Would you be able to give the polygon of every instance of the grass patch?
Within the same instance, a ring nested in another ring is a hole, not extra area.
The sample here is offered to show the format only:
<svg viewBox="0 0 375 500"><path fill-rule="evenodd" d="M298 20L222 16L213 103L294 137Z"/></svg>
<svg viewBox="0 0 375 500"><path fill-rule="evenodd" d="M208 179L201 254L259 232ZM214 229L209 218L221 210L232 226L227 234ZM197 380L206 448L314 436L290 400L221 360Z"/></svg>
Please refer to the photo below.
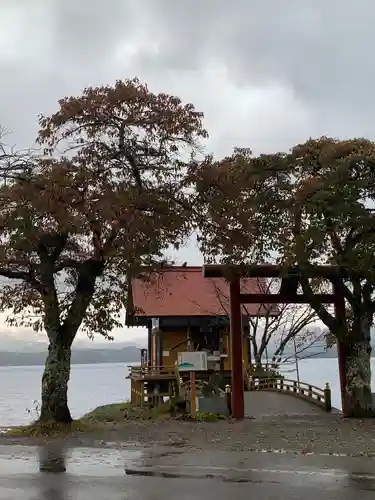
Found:
<svg viewBox="0 0 375 500"><path fill-rule="evenodd" d="M79 421L85 424L100 423L123 422L131 411L132 411L131 404L127 402L123 403L115 403L107 405L100 406L88 413L83 416Z"/></svg>
<svg viewBox="0 0 375 500"><path fill-rule="evenodd" d="M75 420L70 424L62 424L53 422L49 423L43 423L35 422L29 425L25 426L13 427L7 432L3 434L3 436L14 437L54 437L66 435L78 432L86 432L95 430L93 426L79 420Z"/></svg>
<svg viewBox="0 0 375 500"><path fill-rule="evenodd" d="M222 420L227 420L227 418L225 415L213 413L205 412L197 412L197 414L195 418L195 420L200 421L209 421L214 422Z"/></svg>
<svg viewBox="0 0 375 500"><path fill-rule="evenodd" d="M80 420L84 423L92 424L93 423L99 423L103 424L110 423L122 423L128 420L155 420L169 416L170 408L168 403L165 403L158 407L152 408L141 408L134 406L129 402L124 403L118 403L101 406L83 416Z"/></svg>
<svg viewBox="0 0 375 500"><path fill-rule="evenodd" d="M78 420L74 420L70 425L66 424L50 423L40 423L37 421L29 425L24 426L14 427L2 435L12 437L55 437L79 433L87 433L102 430L111 426L123 424L130 420L141 421L148 420L160 420L170 418L170 405L166 403L157 408L143 408L133 407L130 402L124 402L100 406L86 414Z"/></svg>
<svg viewBox="0 0 375 500"><path fill-rule="evenodd" d="M75 420L70 424L61 424L53 422L49 423L41 423L37 421L25 426L13 427L7 432L3 434L4 436L17 437L54 437L78 433L86 433L102 429L107 424L115 422L123 422L126 418L126 411L130 408L130 403L118 403L101 406L83 416L79 419Z"/></svg>

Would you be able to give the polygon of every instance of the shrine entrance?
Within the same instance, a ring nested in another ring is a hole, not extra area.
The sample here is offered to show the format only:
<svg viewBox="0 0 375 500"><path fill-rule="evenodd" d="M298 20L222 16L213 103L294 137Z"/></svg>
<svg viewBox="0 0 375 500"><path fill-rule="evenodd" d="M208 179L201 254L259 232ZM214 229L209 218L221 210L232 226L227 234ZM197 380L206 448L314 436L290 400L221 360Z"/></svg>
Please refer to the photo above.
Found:
<svg viewBox="0 0 375 500"><path fill-rule="evenodd" d="M230 327L232 396L232 417L238 419L243 419L245 411L244 406L244 383L241 304L285 304L289 303L300 304L312 304L315 300L316 304L333 304L335 308L336 320L345 320L345 298L340 286L340 280L345 274L344 270L336 266L309 266L308 272L303 271L303 278L322 278L328 280L332 283L332 293L307 295L303 293L297 293L302 274L298 267L289 267L274 265L203 265L203 274L205 278L226 278L229 282L230 314ZM275 294L265 293L258 294L241 293L240 284L241 278L281 278L281 284L279 292ZM346 383L345 366L340 342L337 338L339 370L342 408L345 416L345 391Z"/></svg>

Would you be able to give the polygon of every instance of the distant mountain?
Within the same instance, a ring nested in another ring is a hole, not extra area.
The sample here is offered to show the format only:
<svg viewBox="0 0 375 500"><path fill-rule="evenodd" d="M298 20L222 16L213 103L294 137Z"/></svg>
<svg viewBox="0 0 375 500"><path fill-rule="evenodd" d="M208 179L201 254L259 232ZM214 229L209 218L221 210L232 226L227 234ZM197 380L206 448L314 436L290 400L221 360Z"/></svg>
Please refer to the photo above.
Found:
<svg viewBox="0 0 375 500"><path fill-rule="evenodd" d="M0 334L0 351L23 352L40 352L47 348L47 341L29 341L8 335Z"/></svg>
<svg viewBox="0 0 375 500"><path fill-rule="evenodd" d="M13 352L23 352L28 353L33 352L37 353L44 352L48 347L48 341L46 335L37 336L33 337L25 335L21 337L0 332L0 351ZM89 350L93 349L118 350L127 347L133 346L141 348L142 347L147 347L147 336L143 335L139 335L139 338L126 342L116 340L112 341L108 341L101 338L96 338L93 340L83 337L79 337L75 339L73 346L74 349L85 349Z"/></svg>
<svg viewBox="0 0 375 500"><path fill-rule="evenodd" d="M310 357L319 358L337 358L337 349L336 345L333 346L327 349L325 347L315 348L313 346L305 351L300 355L301 359L304 358ZM375 342L373 341L372 344L372 348L374 354L375 352ZM293 356L293 353L289 351L289 352L284 354L284 356L287 355Z"/></svg>
<svg viewBox="0 0 375 500"><path fill-rule="evenodd" d="M77 348L72 350L72 364L87 364L110 363L128 363L140 361L140 348L133 345L129 345L120 349L109 349L87 348L89 349ZM44 365L47 353L47 348L42 352L26 352L0 351L0 366L27 366Z"/></svg>
<svg viewBox="0 0 375 500"><path fill-rule="evenodd" d="M317 342L301 353L299 355L300 359L312 357L315 358L337 358L337 349L336 344L327 349L324 341L317 341ZM294 352L290 345L284 352L283 357L294 357ZM375 355L375 331L372 331L372 346L373 352ZM273 349L269 349L269 357L271 358L273 354Z"/></svg>

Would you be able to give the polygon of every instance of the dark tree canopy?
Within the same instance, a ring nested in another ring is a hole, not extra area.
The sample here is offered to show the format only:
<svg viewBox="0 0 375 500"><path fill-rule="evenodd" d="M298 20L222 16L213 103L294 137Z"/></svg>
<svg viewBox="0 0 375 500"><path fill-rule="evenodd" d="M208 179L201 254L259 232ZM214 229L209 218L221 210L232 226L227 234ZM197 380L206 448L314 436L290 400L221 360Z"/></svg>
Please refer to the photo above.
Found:
<svg viewBox="0 0 375 500"><path fill-rule="evenodd" d="M210 158L203 166L197 183L205 202L205 220L202 224L201 238L203 251L212 259L220 259L225 261L258 263L275 261L289 265L308 266L315 263L341 265L353 271L353 279L343 284L346 298L352 308L363 307L372 315L373 309L371 297L375 284L375 211L375 143L362 139L340 141L323 137L297 146L289 153L253 156L249 150L236 150L233 156L216 163ZM328 315L321 311L328 326L333 326Z"/></svg>
<svg viewBox="0 0 375 500"><path fill-rule="evenodd" d="M218 162L208 157L197 177L197 186L203 208L200 223L200 239L202 249L209 259L235 263L242 262L254 263L277 262L286 266L297 265L301 271L300 282L303 290L320 319L339 340L341 358L345 367L345 379L341 379L346 393L345 414L349 416L366 416L372 411L370 330L375 310L373 296L375 285L375 143L364 139L338 140L322 137L296 146L290 152L255 156L249 150L239 149L233 155ZM337 318L330 309L315 300L312 293L314 284L306 277L311 264L325 264L345 267L349 274L347 278L337 275L333 281L337 291L345 298L346 314Z"/></svg>

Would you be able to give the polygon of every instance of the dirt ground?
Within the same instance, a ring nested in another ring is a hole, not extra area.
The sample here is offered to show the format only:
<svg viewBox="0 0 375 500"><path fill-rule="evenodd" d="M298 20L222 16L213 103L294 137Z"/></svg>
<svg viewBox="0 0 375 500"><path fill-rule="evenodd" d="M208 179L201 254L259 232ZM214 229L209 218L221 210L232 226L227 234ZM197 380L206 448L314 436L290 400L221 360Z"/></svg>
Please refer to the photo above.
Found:
<svg viewBox="0 0 375 500"><path fill-rule="evenodd" d="M43 437L36 438L0 436L0 444L36 444L42 440L61 439L75 446L115 447L132 446L164 446L184 447L205 450L251 451L305 453L338 454L353 456L375 456L375 419L361 420L345 420L338 416L300 417L281 417L256 420L245 419L241 421L194 422L173 420L153 421L129 420L104 424L95 430L83 432L75 432L59 438Z"/></svg>

